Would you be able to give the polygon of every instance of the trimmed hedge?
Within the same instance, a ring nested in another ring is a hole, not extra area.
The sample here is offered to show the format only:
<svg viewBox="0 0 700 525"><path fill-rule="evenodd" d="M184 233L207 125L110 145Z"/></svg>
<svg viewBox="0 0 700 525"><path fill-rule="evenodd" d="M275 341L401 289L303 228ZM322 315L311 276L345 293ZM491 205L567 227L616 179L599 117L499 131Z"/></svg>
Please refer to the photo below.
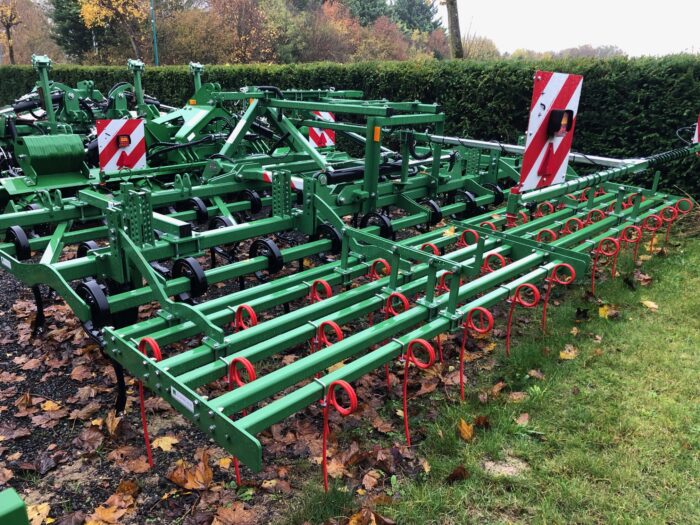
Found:
<svg viewBox="0 0 700 525"><path fill-rule="evenodd" d="M537 68L582 74L584 78L574 149L585 153L623 157L643 156L682 145L675 133L678 128L695 122L700 111L700 56L680 55L654 59L650 58L598 60L586 59L538 62L510 60L486 62L453 61L332 64L211 66L206 69L204 80L219 81L226 90L248 85L276 85L282 88L315 88L360 89L370 98L389 98L393 100L416 100L441 103L447 116L446 134L513 142L526 129L533 74ZM181 105L192 92L192 80L185 66L147 68L144 82L147 92L172 105ZM51 74L52 78L71 85L82 79L94 79L98 88L105 93L114 83L131 77L125 67L89 67L56 65ZM36 77L30 66L2 66L0 70L0 104L5 104L32 88ZM700 195L700 159L682 161L664 169L664 187L677 186L694 195Z"/></svg>

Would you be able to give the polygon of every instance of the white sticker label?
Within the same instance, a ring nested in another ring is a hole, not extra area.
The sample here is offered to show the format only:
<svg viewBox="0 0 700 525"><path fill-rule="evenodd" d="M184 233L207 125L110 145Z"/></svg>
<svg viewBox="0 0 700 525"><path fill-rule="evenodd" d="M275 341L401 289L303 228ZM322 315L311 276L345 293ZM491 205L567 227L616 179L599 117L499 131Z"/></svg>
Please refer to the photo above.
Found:
<svg viewBox="0 0 700 525"><path fill-rule="evenodd" d="M4 257L3 256L0 260L1 264L6 267L6 268L11 269L12 265L11 260L8 259Z"/></svg>
<svg viewBox="0 0 700 525"><path fill-rule="evenodd" d="M171 386L170 392L172 397L177 401L185 408L192 413L194 413L194 405L193 401L189 399L180 392Z"/></svg>

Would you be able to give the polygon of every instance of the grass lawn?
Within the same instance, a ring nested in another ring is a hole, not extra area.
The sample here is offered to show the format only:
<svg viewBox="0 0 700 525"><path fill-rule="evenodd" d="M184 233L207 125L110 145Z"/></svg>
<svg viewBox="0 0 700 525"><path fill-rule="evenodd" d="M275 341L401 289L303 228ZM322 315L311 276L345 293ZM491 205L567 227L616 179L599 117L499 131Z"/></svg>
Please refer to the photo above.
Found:
<svg viewBox="0 0 700 525"><path fill-rule="evenodd" d="M587 285L576 286L564 293L558 306L551 307L548 336L540 335L536 314L515 333L511 359L504 359L502 340L495 352L500 356L494 372L481 374L466 403L434 401L442 405L436 422L411 421L416 428L422 425L428 436L416 448L431 464L430 473L416 479L399 478L392 490L391 503L378 506L377 511L401 524L531 523L700 523L700 270L700 240L675 236L667 257L659 256L645 262L642 271L653 277L650 284L633 289L620 278L597 286L598 299L620 313L612 318L599 317L599 305L586 294ZM351 514L359 506L351 494L336 490L327 496L311 492L295 505L294 515L315 523L329 517ZM490 426L477 428L470 444L461 439L456 431L460 418L472 424L477 416L485 416ZM489 389L501 379L508 385L495 400L480 401L478 393ZM449 483L446 478L461 464L466 469L466 479ZM573 345L578 354L571 360L559 359L566 345ZM527 393L522 402L509 401L509 392ZM620 271L629 274L631 259L622 259ZM540 370L544 379L532 378L527 372ZM640 302L651 301L659 306L656 312Z"/></svg>

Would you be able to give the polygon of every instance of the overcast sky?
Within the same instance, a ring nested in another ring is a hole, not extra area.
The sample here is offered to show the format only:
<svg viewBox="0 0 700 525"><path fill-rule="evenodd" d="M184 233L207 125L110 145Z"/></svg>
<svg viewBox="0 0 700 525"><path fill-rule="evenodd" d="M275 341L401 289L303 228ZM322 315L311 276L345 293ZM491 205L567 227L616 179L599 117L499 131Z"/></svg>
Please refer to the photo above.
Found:
<svg viewBox="0 0 700 525"><path fill-rule="evenodd" d="M616 45L632 56L647 55L662 55L671 53L688 52L700 53L700 0L665 0L661 1L641 0L583 0L579 1L563 0L458 0L462 36L469 32L493 39L501 52L511 52L521 47L537 51L558 50L588 44L595 46ZM448 23L445 10L441 5L440 11L445 27Z"/></svg>

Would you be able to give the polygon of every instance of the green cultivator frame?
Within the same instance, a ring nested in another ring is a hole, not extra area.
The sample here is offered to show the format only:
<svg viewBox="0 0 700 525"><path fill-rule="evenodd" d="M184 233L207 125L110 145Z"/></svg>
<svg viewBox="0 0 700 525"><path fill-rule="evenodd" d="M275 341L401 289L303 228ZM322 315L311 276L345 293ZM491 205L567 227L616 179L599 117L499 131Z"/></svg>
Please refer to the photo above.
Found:
<svg viewBox="0 0 700 525"><path fill-rule="evenodd" d="M148 166L109 173L89 164L86 155L93 133L50 133L52 151L35 160L15 142L12 152L18 163L4 172L4 188L12 188L13 179L33 177L29 169L66 161L62 171L76 183L66 192L56 177L6 193L0 229L8 233L0 248L1 266L34 289L41 323L42 284L61 295L115 364L120 382L118 409L125 403L124 369L254 471L262 468L263 453L256 434L322 398L338 407L334 389L341 388L355 399L350 382L399 360L422 367L437 359L454 359L428 341L448 332L487 329L493 321L487 308L505 299L524 307L547 303L552 286L583 279L604 259L615 261L622 244L640 245L643 237L667 229L693 206L690 200L658 192L659 173L650 189L615 183L616 179L650 170L700 152L698 144L641 159L622 160L571 154L570 161L586 164L589 174L581 175L565 165L564 180L529 191L519 191L528 148L445 137L439 105L364 99L359 91L282 90L266 85L225 92L218 84L201 84L201 66L192 64L196 92L183 108L164 111L144 100L138 68L134 66L137 115L145 120ZM554 134L569 132L562 112ZM48 130L57 118L48 116Z"/></svg>

